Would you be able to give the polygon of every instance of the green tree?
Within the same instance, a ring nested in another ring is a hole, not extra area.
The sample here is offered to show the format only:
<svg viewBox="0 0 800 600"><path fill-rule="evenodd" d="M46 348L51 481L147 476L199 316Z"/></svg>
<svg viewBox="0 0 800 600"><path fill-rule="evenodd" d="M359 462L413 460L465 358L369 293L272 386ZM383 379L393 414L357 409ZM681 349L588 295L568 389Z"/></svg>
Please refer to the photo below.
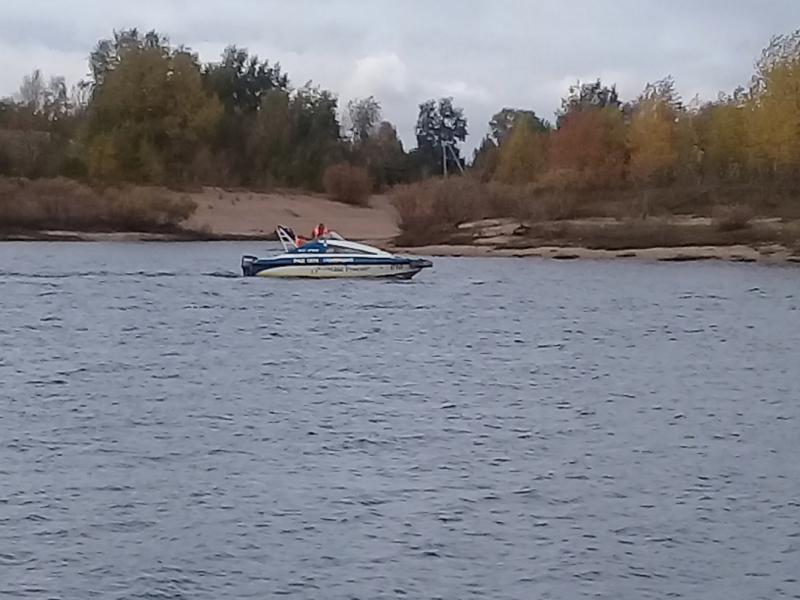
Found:
<svg viewBox="0 0 800 600"><path fill-rule="evenodd" d="M100 40L91 52L89 61L92 78L90 84L93 90L103 84L106 76L118 66L123 56L127 51L148 49L162 51L169 48L169 42L167 37L152 30L143 34L136 28L126 30L114 31L111 38Z"/></svg>
<svg viewBox="0 0 800 600"><path fill-rule="evenodd" d="M221 62L208 64L203 71L205 87L217 96L224 107L227 114L245 114L257 112L262 106L262 98L272 90L289 90L289 79L287 74L282 73L280 64L270 65L268 60L260 61L257 55L250 56L247 49L241 49L233 45L224 49Z"/></svg>
<svg viewBox="0 0 800 600"><path fill-rule="evenodd" d="M347 111L349 134L353 142L357 144L366 141L369 137L375 133L382 119L382 115L380 103L372 96L362 99L354 99L347 103Z"/></svg>
<svg viewBox="0 0 800 600"><path fill-rule="evenodd" d="M273 103L263 101L275 92L285 95L289 93L289 77L281 71L280 64L270 65L269 61L262 61L256 56L250 56L246 49L229 46L223 52L220 62L207 64L203 70L203 80L205 88L217 97L224 108L224 112L219 121L214 135L213 152L216 177L222 183L241 185L253 185L274 178L272 171L266 172L259 167L267 158L260 156L261 151L257 143L260 112L266 107L271 107Z"/></svg>
<svg viewBox="0 0 800 600"><path fill-rule="evenodd" d="M406 181L407 177L406 168L406 155L402 143L397 134L395 126L387 121L382 121L360 146L359 153L376 188L394 185Z"/></svg>
<svg viewBox="0 0 800 600"><path fill-rule="evenodd" d="M511 135L513 130L517 125L524 124L533 131L537 131L544 132L549 130L549 124L536 116L535 111L509 108L503 108L500 112L496 113L491 119L489 124L492 140L497 147L501 146Z"/></svg>
<svg viewBox="0 0 800 600"><path fill-rule="evenodd" d="M337 99L334 94L317 86L306 85L293 94L289 110L293 153L291 166L287 174L287 182L291 185L304 186L321 190L323 170L329 163L338 162L336 154L340 147L340 126L337 115Z"/></svg>
<svg viewBox="0 0 800 600"><path fill-rule="evenodd" d="M278 183L289 186L321 189L323 172L328 165L340 161L340 128L337 116L337 100L333 94L318 87L305 86L293 92L275 89L265 95L257 115L254 126L247 139L247 150L253 162L253 180L259 183Z"/></svg>
<svg viewBox="0 0 800 600"><path fill-rule="evenodd" d="M570 87L566 96L562 99L560 109L557 113L557 125L561 127L561 121L568 115L588 110L610 108L620 109L622 107L615 84L609 87L602 84L600 79L590 83L578 83Z"/></svg>
<svg viewBox="0 0 800 600"><path fill-rule="evenodd" d="M487 135L481 140L481 144L474 150L470 167L473 172L476 173L480 180L484 182L490 181L494 176L500 163L500 150L497 144L491 135Z"/></svg>

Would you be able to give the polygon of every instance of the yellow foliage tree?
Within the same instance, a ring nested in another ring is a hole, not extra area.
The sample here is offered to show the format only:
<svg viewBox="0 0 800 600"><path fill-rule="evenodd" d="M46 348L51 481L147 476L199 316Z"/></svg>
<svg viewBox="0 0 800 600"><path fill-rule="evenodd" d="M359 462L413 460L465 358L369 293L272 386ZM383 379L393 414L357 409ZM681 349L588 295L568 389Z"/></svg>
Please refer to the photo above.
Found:
<svg viewBox="0 0 800 600"><path fill-rule="evenodd" d="M734 94L733 98L722 96L719 101L711 105L708 110L708 128L705 149L706 154L704 158L706 163L717 176L724 179L737 178L744 174L747 164L748 143L746 127L746 107L738 96Z"/></svg>
<svg viewBox="0 0 800 600"><path fill-rule="evenodd" d="M800 164L800 30L789 35L775 37L764 51L757 64L746 105L746 123L747 137L752 159L756 166L766 164L772 171L798 168Z"/></svg>
<svg viewBox="0 0 800 600"><path fill-rule="evenodd" d="M654 84L649 84L636 102L628 133L628 142L631 155L630 164L631 175L639 182L662 183L673 175L679 161L678 140L676 134L676 124L678 120L679 102L675 94L671 77Z"/></svg>
<svg viewBox="0 0 800 600"><path fill-rule="evenodd" d="M524 184L533 182L542 174L546 167L546 134L540 131L536 131L523 122L515 126L507 140L499 147L499 161L494 176L495 181L508 184Z"/></svg>

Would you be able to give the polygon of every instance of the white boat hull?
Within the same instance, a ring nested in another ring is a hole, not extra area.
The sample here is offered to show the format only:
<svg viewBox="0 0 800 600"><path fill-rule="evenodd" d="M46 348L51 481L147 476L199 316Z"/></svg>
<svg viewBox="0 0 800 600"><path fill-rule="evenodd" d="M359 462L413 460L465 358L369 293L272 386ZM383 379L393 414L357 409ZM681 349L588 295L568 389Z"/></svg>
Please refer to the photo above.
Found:
<svg viewBox="0 0 800 600"><path fill-rule="evenodd" d="M288 277L321 278L408 278L418 273L421 269L408 264L355 265L331 264L321 265L289 265L271 268L258 272L255 276L262 277Z"/></svg>

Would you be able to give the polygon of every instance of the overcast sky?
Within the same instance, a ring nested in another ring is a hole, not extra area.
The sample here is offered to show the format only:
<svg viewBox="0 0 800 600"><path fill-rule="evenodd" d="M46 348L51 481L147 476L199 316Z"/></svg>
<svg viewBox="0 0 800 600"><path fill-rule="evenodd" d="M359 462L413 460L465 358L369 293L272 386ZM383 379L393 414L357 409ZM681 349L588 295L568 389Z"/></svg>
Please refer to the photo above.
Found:
<svg viewBox="0 0 800 600"><path fill-rule="evenodd" d="M708 100L749 82L755 60L772 36L800 28L800 0L247 0L139 0L127 2L86 0L0 0L0 97L16 93L23 76L38 67L47 75L64 75L70 84L88 75L87 56L95 43L120 28L155 29L198 52L203 61L217 60L225 45L234 44L282 65L296 87L310 80L338 94L342 108L353 97L375 96L383 106L384 117L396 125L407 147L414 145L413 130L419 103L431 97L452 96L465 110L471 134L467 146L472 149L485 133L490 116L505 106L531 109L550 121L570 83L600 79L607 84L616 83L624 101L635 97L645 84L672 74L685 101L696 95Z"/></svg>

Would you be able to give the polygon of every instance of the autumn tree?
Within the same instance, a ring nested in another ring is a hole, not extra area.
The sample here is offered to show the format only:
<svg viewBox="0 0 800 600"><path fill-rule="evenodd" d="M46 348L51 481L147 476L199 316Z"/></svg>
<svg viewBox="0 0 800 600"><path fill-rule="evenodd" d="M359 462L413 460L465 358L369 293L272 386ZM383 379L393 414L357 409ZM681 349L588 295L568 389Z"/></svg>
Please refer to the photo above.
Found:
<svg viewBox="0 0 800 600"><path fill-rule="evenodd" d="M694 119L694 130L702 157L702 172L724 180L743 178L748 172L748 144L746 124L746 99L741 89L730 95L721 93L716 101L703 105Z"/></svg>
<svg viewBox="0 0 800 600"><path fill-rule="evenodd" d="M648 85L634 103L632 118L628 135L628 142L631 154L630 168L633 178L641 183L664 184L674 177L680 156L676 128L676 124L679 120L682 107L680 99L675 91L673 79L669 77Z"/></svg>
<svg viewBox="0 0 800 600"><path fill-rule="evenodd" d="M134 44L130 35L125 38L125 43L108 44L101 42L97 47L105 49L114 48L101 60L93 56L93 60L104 67L95 67L95 78L88 130L89 167L91 175L103 179L121 179L149 183L186 180L192 177L192 164L196 154L217 123L221 110L218 100L209 96L203 88L200 67L196 56L183 49L176 49L157 41L163 39L154 34Z"/></svg>
<svg viewBox="0 0 800 600"><path fill-rule="evenodd" d="M516 119L508 135L500 138L505 140L498 147L498 164L494 175L494 179L503 183L512 184L522 184L534 182L545 171L547 164L546 148L547 140L547 130L535 119L524 116Z"/></svg>
<svg viewBox="0 0 800 600"><path fill-rule="evenodd" d="M800 29L788 35L774 37L757 62L746 105L746 120L747 136L753 159L757 166L771 173L796 173L800 163Z"/></svg>
<svg viewBox="0 0 800 600"><path fill-rule="evenodd" d="M589 83L578 83L570 86L567 93L561 102L561 106L557 113L557 126L561 128L561 121L569 115L582 112L608 108L620 109L622 105L615 84L610 87L603 85L600 79Z"/></svg>
<svg viewBox="0 0 800 600"><path fill-rule="evenodd" d="M421 104L419 108L419 114L415 130L419 156L429 173L442 173L445 165L448 171L457 170L462 166L459 143L465 141L467 134L467 121L462 108L454 106L453 99L448 97L437 100L429 100Z"/></svg>
<svg viewBox="0 0 800 600"><path fill-rule="evenodd" d="M569 183L577 185L604 186L618 186L625 178L626 154L624 116L614 88L606 88L598 84L571 88L569 95L562 100L562 109L558 116L556 130L550 135L549 162L551 169L570 173Z"/></svg>

